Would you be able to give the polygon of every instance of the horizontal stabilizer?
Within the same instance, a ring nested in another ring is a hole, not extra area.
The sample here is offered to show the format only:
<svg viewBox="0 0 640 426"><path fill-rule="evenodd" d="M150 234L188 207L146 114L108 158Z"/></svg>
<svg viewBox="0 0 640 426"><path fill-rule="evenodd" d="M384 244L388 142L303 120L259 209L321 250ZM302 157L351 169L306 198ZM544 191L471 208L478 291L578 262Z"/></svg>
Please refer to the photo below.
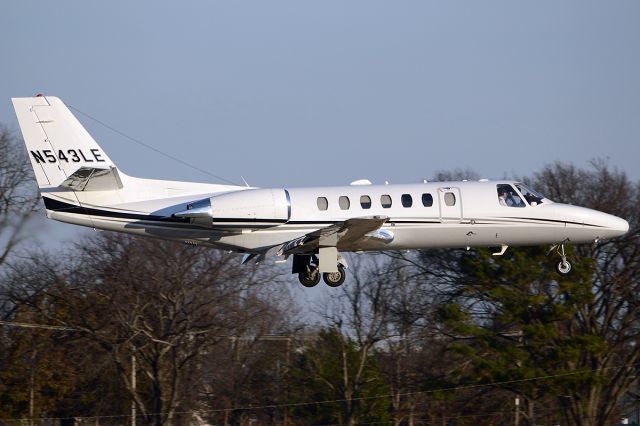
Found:
<svg viewBox="0 0 640 426"><path fill-rule="evenodd" d="M75 191L101 191L122 189L123 185L117 170L115 167L107 168L109 169L101 168L81 167L62 182L60 186L69 188Z"/></svg>

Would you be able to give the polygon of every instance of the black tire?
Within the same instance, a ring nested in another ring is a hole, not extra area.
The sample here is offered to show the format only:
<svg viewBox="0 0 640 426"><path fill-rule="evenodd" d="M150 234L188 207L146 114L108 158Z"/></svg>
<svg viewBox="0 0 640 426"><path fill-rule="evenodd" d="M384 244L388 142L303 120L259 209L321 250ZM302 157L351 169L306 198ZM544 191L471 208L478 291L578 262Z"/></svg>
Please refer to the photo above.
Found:
<svg viewBox="0 0 640 426"><path fill-rule="evenodd" d="M569 275L571 273L572 269L572 264L567 259L566 261L560 260L556 265L556 270L560 275L565 276Z"/></svg>
<svg viewBox="0 0 640 426"><path fill-rule="evenodd" d="M320 274L317 268L313 268L304 273L299 273L298 276L299 282L305 287L309 288L314 287L319 283L320 279Z"/></svg>
<svg viewBox="0 0 640 426"><path fill-rule="evenodd" d="M338 287L343 284L346 278L346 273L342 265L338 265L338 272L330 273L326 273L328 272L323 273L323 279L326 284L331 287Z"/></svg>

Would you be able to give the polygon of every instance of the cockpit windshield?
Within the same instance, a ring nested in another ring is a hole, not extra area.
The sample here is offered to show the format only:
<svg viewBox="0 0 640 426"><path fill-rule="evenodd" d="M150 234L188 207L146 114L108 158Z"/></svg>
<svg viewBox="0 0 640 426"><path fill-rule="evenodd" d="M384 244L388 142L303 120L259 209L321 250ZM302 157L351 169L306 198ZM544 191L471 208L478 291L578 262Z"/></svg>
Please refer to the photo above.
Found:
<svg viewBox="0 0 640 426"><path fill-rule="evenodd" d="M535 206L542 203L545 197L539 193L523 184L519 183L515 185L520 192L531 206Z"/></svg>
<svg viewBox="0 0 640 426"><path fill-rule="evenodd" d="M498 201L501 206L514 207L519 207L521 208L526 206L522 199L510 184L498 184L497 187Z"/></svg>
<svg viewBox="0 0 640 426"><path fill-rule="evenodd" d="M534 206L541 204L545 197L535 191L520 183L517 183L513 185L507 184L498 184L497 187L498 201L500 205L510 207L517 207L521 208L527 205Z"/></svg>

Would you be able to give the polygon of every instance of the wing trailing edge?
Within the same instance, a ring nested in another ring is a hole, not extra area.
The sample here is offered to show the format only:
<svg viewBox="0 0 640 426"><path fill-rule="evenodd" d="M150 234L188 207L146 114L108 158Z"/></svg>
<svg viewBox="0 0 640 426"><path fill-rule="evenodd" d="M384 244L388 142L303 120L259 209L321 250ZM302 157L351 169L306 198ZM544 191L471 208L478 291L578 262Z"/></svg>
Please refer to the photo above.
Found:
<svg viewBox="0 0 640 426"><path fill-rule="evenodd" d="M370 216L350 219L330 225L284 243L267 248L260 253L252 253L244 256L242 263L245 264L253 260L257 263L274 256L283 256L287 257L293 254L307 254L316 253L322 248L333 247L339 250L346 248L351 251L361 242L374 239L391 242L394 237L391 231L380 229L390 218L386 216Z"/></svg>

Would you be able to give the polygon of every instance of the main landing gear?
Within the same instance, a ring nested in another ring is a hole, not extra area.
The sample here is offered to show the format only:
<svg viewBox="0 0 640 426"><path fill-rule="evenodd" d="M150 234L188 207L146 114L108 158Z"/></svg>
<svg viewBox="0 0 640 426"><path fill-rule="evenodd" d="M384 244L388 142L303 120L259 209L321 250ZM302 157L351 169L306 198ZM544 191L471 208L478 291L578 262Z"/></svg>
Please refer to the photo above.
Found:
<svg viewBox="0 0 640 426"><path fill-rule="evenodd" d="M337 272L328 272L320 273L318 257L315 255L294 255L293 262L292 273L297 273L299 281L304 286L309 288L315 286L319 283L321 275L326 284L331 287L338 287L343 284L346 278L346 265L342 258L338 258Z"/></svg>
<svg viewBox="0 0 640 426"><path fill-rule="evenodd" d="M302 285L309 288L316 286L319 283L321 275L317 266L308 265L305 269L305 271L299 272L298 275L299 280Z"/></svg>
<svg viewBox="0 0 640 426"><path fill-rule="evenodd" d="M552 246L548 251L547 255L551 253L554 249L560 257L560 261L556 265L556 270L560 275L565 276L569 275L572 270L572 264L567 258L565 250L565 242L558 244Z"/></svg>
<svg viewBox="0 0 640 426"><path fill-rule="evenodd" d="M343 284L346 278L346 273L344 267L340 264L338 264L338 272L327 272L323 273L323 279L326 284L331 287L338 287Z"/></svg>

